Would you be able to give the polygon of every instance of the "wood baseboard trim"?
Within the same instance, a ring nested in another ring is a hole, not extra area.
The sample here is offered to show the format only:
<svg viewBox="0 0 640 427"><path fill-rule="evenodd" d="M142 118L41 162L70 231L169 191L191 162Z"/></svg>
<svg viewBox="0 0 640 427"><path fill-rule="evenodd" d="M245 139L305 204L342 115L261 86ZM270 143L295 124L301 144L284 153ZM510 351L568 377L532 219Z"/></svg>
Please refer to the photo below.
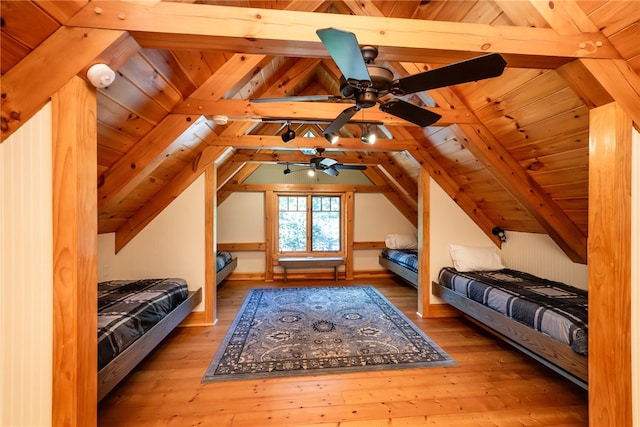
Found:
<svg viewBox="0 0 640 427"><path fill-rule="evenodd" d="M448 304L444 303L442 304L429 304L424 311L422 318L431 318L454 317L458 317L462 314L455 308Z"/></svg>
<svg viewBox="0 0 640 427"><path fill-rule="evenodd" d="M179 325L180 327L203 326L211 326L213 323L205 321L205 311L198 311L196 312L191 312Z"/></svg>

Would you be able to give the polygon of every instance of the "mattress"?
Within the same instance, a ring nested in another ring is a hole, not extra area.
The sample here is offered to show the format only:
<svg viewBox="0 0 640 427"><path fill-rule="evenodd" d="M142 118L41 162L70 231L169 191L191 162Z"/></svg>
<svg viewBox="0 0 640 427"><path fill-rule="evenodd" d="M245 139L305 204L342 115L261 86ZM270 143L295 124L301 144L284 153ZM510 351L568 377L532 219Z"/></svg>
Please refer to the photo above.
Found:
<svg viewBox="0 0 640 427"><path fill-rule="evenodd" d="M188 290L186 281L182 279L168 278L159 279L127 280L117 280L98 283L98 370L102 369L115 357L127 348L180 304L188 298Z"/></svg>
<svg viewBox="0 0 640 427"><path fill-rule="evenodd" d="M562 283L548 280L526 273L509 269L494 271L457 272L454 268L446 267L439 272L439 284L479 303L568 345L577 353L587 355L588 349L588 291Z"/></svg>
<svg viewBox="0 0 640 427"><path fill-rule="evenodd" d="M218 272L231 262L233 258L231 253L227 251L219 251L217 252L216 261L216 272Z"/></svg>
<svg viewBox="0 0 640 427"><path fill-rule="evenodd" d="M414 272L418 274L418 257L417 250L400 250L394 249L384 248L381 253L382 257Z"/></svg>

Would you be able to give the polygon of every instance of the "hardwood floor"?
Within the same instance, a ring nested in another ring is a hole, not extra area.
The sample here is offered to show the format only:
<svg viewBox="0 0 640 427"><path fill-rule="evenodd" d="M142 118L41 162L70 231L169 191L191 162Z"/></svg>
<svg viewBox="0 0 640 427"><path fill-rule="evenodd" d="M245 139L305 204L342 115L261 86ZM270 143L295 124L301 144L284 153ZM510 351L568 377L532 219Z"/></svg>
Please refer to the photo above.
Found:
<svg viewBox="0 0 640 427"><path fill-rule="evenodd" d="M210 426L214 427L303 426L332 426L351 427L436 425L441 426L588 426L588 401L586 392L461 318L421 319L416 315L417 299L416 290L394 279L366 281L373 285L439 345L456 360L459 366L427 369L398 370L201 384L200 380L250 288L277 286L303 286L304 282L272 283L236 281L223 283L218 292L218 321L217 326L178 328L118 386L99 404L99 426ZM313 286L332 285L336 282L311 281ZM341 286L354 283L340 281Z"/></svg>

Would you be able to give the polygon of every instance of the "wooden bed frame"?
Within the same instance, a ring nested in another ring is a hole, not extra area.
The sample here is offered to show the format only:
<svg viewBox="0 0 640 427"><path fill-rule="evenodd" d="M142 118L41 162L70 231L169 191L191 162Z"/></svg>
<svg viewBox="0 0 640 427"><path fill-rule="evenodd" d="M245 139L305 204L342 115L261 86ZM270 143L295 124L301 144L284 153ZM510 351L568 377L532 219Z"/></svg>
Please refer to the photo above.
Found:
<svg viewBox="0 0 640 427"><path fill-rule="evenodd" d="M224 266L221 270L216 273L216 286L218 286L237 266L237 257L234 257L228 264Z"/></svg>
<svg viewBox="0 0 640 427"><path fill-rule="evenodd" d="M467 318L516 348L588 391L588 357L577 353L568 346L542 333L530 328L491 309L452 291L436 282L432 282L432 293L460 311ZM406 281L416 287L418 282L418 274L379 255L379 264L393 272Z"/></svg>
<svg viewBox="0 0 640 427"><path fill-rule="evenodd" d="M202 290L201 288L196 291L189 292L188 298L142 336L117 356L107 365L98 372L98 402L105 396L141 361L202 301Z"/></svg>
<svg viewBox="0 0 640 427"><path fill-rule="evenodd" d="M432 286L432 293L459 310L469 319L526 354L588 391L588 357L577 353L569 347L542 333L532 329L489 308L465 297L433 281Z"/></svg>
<svg viewBox="0 0 640 427"><path fill-rule="evenodd" d="M395 263L380 255L379 258L379 264L384 267L396 274L410 284L416 288L418 288L418 273L412 271Z"/></svg>

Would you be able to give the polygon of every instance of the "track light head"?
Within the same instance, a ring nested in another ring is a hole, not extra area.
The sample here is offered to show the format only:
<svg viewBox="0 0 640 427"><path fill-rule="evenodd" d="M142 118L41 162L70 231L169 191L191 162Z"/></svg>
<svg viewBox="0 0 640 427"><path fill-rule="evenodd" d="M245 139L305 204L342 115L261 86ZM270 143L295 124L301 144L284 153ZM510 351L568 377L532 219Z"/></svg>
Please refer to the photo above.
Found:
<svg viewBox="0 0 640 427"><path fill-rule="evenodd" d="M371 145L375 143L376 139L376 135L372 130L371 132L370 128L368 123L365 128L365 126L363 126L363 134L362 132L361 140L363 143Z"/></svg>
<svg viewBox="0 0 640 427"><path fill-rule="evenodd" d="M329 134L325 134L325 138L327 139L329 143L334 144L336 144L337 143L339 139L339 135L336 133L327 133Z"/></svg>
<svg viewBox="0 0 640 427"><path fill-rule="evenodd" d="M296 136L296 135L295 131L290 128L290 124L287 124L287 130L283 133L281 137L283 141L283 142L287 143L294 139Z"/></svg>
<svg viewBox="0 0 640 427"><path fill-rule="evenodd" d="M288 175L292 172L290 168L288 167L283 171L284 175Z"/></svg>

